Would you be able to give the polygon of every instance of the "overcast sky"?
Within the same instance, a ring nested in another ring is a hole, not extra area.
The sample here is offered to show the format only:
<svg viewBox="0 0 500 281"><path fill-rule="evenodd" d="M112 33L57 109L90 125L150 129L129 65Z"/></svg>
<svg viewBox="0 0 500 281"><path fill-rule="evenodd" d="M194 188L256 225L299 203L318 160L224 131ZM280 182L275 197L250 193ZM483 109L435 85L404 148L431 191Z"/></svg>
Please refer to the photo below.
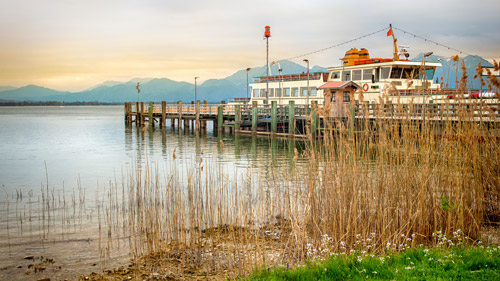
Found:
<svg viewBox="0 0 500 281"><path fill-rule="evenodd" d="M500 58L500 0L460 0L381 1L365 0L352 1L318 0L301 1L289 0L279 1L263 0L245 1L227 0L188 0L182 1L153 0L0 0L0 86L20 86L35 84L59 90L76 91L85 89L108 80L126 81L138 77L167 77L174 80L194 83L194 77L199 75L201 82L214 78L224 78L241 69L266 65L264 26L270 25L272 36L269 40L271 61L290 58L332 46L379 30L386 29L367 38L292 60L300 64L305 57L311 64L326 67L339 65L339 59L351 47L368 48L372 57L390 57L392 53L392 40L386 36L389 24L401 30L394 30L399 44L410 46L410 55L431 51L438 55L451 56L458 52L413 37L400 31L404 30L454 48L469 54L479 55L489 60Z"/></svg>

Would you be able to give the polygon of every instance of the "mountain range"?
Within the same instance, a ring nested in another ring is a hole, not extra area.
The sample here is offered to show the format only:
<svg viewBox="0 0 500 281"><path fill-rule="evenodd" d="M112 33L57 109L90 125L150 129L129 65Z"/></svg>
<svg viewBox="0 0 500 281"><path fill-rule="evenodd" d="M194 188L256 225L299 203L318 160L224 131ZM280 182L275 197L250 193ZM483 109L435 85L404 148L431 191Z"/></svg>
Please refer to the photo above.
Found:
<svg viewBox="0 0 500 281"><path fill-rule="evenodd" d="M127 82L107 81L83 91L77 92L70 92L58 91L34 85L30 85L19 88L0 86L0 101L31 102L50 102L48 101L120 103L128 101L151 101L155 102L166 101L170 103L181 101L185 103L194 100L195 85L191 83L175 81L167 78L135 78ZM223 79L211 79L196 86L198 100L206 100L210 103L231 100L238 97L246 97L247 70L243 69ZM431 62L441 62L442 67L437 68L434 79L441 83L441 80L451 88L455 87L456 77L460 78L462 74L460 63L455 62L450 58L432 55L425 60ZM470 83L475 88L479 88L479 82L472 80L477 65L480 61L483 66L493 66L489 62L480 57L474 56L468 56L460 59L465 63ZM280 66L283 71L283 75L300 73L308 71L305 66L289 61L281 61ZM266 76L266 70L265 65L251 69L248 74L250 84L254 77ZM328 72L327 68L315 66L309 71L314 72ZM278 75L278 64L270 66L270 75ZM419 54L411 61L422 61L423 54ZM136 85L140 81L141 94L137 94Z"/></svg>

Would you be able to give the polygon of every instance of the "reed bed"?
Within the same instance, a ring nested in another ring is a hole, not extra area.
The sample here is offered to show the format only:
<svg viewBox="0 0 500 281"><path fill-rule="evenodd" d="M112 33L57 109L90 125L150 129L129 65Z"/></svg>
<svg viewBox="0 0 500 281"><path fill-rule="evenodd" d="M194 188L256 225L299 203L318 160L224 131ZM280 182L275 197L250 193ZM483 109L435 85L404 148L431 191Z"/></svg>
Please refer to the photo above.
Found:
<svg viewBox="0 0 500 281"><path fill-rule="evenodd" d="M398 103L396 107L397 115L404 118L380 118L372 122L353 120L336 121L325 118L325 128L320 141L310 136L305 152L299 154L296 148L287 167L271 166L264 172L250 168L245 174L229 175L215 159L202 154L180 173L173 155L170 169L160 171L151 164L142 172L128 177L122 188L125 205L122 210L123 231L130 234L130 250L136 261L130 266L138 270L147 270L171 277L184 275L226 278L233 278L244 275L257 267L280 266L298 266L307 259L320 258L333 253L401 251L417 245L433 246L443 242L438 237L460 233L466 240L475 243L481 240L481 231L484 224L498 224L500 205L500 147L498 141L500 129L498 123L474 121L475 107L467 106L468 101L454 101L465 104L458 111L458 117L434 121L429 113L426 121L409 118L416 113ZM476 100L489 116L498 117L498 111L492 110L481 100ZM380 111L375 114L383 117L385 100L381 99ZM348 130L350 122L356 122L357 131L353 133ZM306 165L296 165L298 159L305 161ZM223 142L218 148L223 155ZM181 179L180 174L186 174L187 180Z"/></svg>
<svg viewBox="0 0 500 281"><path fill-rule="evenodd" d="M85 222L97 222L100 264L103 271L114 250L126 248L132 257L131 264L107 273L140 278L176 278L188 275L194 278L236 278L247 274L256 268L276 266L297 267L309 259L320 259L328 255L354 252L372 254L388 251L402 251L417 245L436 246L451 242L442 237L454 237L476 243L482 240L482 228L488 224L497 225L500 220L500 127L498 123L474 119L478 106L490 117L498 117L498 109L492 109L481 99L470 101L459 99L452 102L459 105L457 117L434 121L429 111L425 122L411 117L422 113L397 102L393 113L401 118L331 120L323 110L317 111L326 126L320 137L309 135L304 150L298 149L291 139L287 148L288 162L280 166L271 160L244 170L228 169L221 161L228 148L221 139L217 144L217 151L195 153L197 157L187 162L178 160L174 147L169 159L161 163L150 163L121 172L121 177L98 187L94 206L78 181L78 190L57 192L47 184L41 186L39 199L28 194L29 202L36 201L41 212L35 213L30 203L21 210L11 210L7 200L7 213L16 213L16 232L29 231L32 239L44 239L51 233L60 233L62 237L73 237ZM498 93L499 83L492 75L484 83ZM384 110L387 99L381 99L376 116L388 116ZM466 92L467 76L460 80L461 89ZM13 226L7 224L7 239ZM22 200L23 194L18 192L16 200ZM353 123L356 131L349 131Z"/></svg>

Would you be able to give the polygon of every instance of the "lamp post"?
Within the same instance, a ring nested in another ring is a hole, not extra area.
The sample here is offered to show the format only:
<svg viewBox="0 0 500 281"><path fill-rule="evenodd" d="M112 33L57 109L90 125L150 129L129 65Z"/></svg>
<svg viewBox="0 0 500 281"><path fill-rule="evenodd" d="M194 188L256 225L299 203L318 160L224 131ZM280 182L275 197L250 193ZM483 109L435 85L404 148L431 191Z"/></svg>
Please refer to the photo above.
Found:
<svg viewBox="0 0 500 281"><path fill-rule="evenodd" d="M196 105L197 99L197 79L200 77L194 77L195 81L195 101L194 101Z"/></svg>
<svg viewBox="0 0 500 281"><path fill-rule="evenodd" d="M197 79L200 77L195 77L195 102L195 129L197 134L200 127L199 112L199 107L197 99ZM180 123L180 120L179 121Z"/></svg>
<svg viewBox="0 0 500 281"><path fill-rule="evenodd" d="M247 68L246 70L247 80L246 89L247 97L247 101L248 103L249 95L249 85L248 78L249 72L251 69L252 68Z"/></svg>
<svg viewBox="0 0 500 281"><path fill-rule="evenodd" d="M283 93L283 89L282 85L283 86L282 82L283 82L282 74L282 70L283 69L279 68L280 81L280 88L279 103L281 106Z"/></svg>
<svg viewBox="0 0 500 281"><path fill-rule="evenodd" d="M425 59L433 54L433 52L429 52L425 54L424 53L423 60L423 98L423 104L424 108L423 115L423 121L425 124L426 110L426 94L425 92L426 82L427 84L426 79L427 79L426 74L425 63Z"/></svg>
<svg viewBox="0 0 500 281"><path fill-rule="evenodd" d="M281 88L281 72L282 70L279 62L274 61L270 63L273 65L277 64L278 65L278 69L280 76L280 90ZM281 98L282 92L279 97L279 102L281 105Z"/></svg>
<svg viewBox="0 0 500 281"><path fill-rule="evenodd" d="M140 101L139 95L140 93L140 82L137 82L136 87L138 95L138 104Z"/></svg>
<svg viewBox="0 0 500 281"><path fill-rule="evenodd" d="M310 97L309 92L309 60L307 59L302 60L307 63L307 108L309 108L309 95Z"/></svg>

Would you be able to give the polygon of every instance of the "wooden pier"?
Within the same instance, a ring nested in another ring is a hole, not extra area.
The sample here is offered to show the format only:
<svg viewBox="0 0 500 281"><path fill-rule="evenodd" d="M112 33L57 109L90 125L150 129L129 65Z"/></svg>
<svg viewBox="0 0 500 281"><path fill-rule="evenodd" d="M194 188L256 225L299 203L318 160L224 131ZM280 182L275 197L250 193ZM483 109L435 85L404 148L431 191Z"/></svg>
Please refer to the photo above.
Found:
<svg viewBox="0 0 500 281"><path fill-rule="evenodd" d="M196 103L184 104L180 102L168 105L165 101L160 104L148 103L125 103L125 122L130 125L135 122L137 126L145 127L149 126L154 127L156 122L161 127L166 127L168 118L172 128L187 129L191 127L197 130L206 130L208 121L212 122L214 130L221 131L225 130L235 133L242 133L276 135L292 137L302 137L308 134L319 135L327 123L336 121L345 122L346 126L351 132L358 130L357 125L367 121L386 120L410 120L418 122L425 122L464 121L496 123L500 122L500 103L479 103L481 102L427 104L424 108L423 104L362 104L352 103L348 106L344 115L332 117L321 105L313 103L308 107L304 105L297 105L292 101L287 105L279 105L274 101L270 104L259 104L255 102L251 104L218 104Z"/></svg>

